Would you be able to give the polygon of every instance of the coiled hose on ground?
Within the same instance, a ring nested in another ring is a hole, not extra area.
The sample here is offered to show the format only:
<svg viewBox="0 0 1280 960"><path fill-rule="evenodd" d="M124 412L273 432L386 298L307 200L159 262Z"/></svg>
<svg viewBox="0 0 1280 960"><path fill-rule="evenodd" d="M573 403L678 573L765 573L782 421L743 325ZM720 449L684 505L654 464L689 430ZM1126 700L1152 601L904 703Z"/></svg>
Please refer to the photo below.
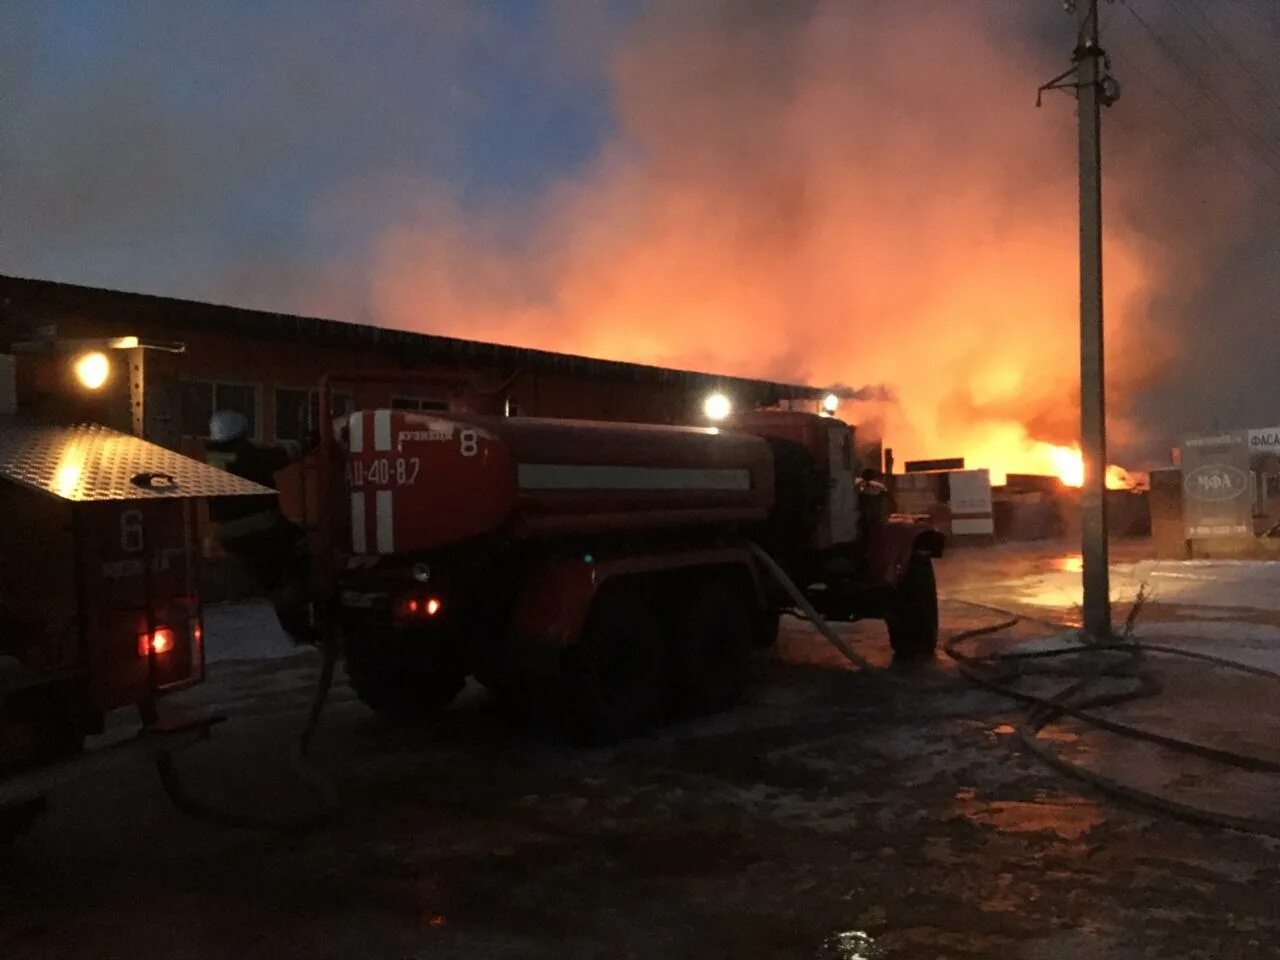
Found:
<svg viewBox="0 0 1280 960"><path fill-rule="evenodd" d="M332 685L340 644L336 632L325 617L320 627L322 662L315 691L304 727L290 750L289 763L290 772L316 800L316 810L310 814L295 816L246 813L220 808L192 794L182 778L171 753L162 751L155 760L160 779L168 798L179 810L195 818L222 826L245 829L288 831L308 830L333 821L341 813L341 803L333 782L311 762L311 747Z"/></svg>
<svg viewBox="0 0 1280 960"><path fill-rule="evenodd" d="M1149 653L1185 658L1280 682L1280 674L1220 657L1163 645L1140 643L1131 639L1076 645L1051 650L1021 651L975 655L960 651L961 644L1006 631L1028 617L979 603L961 602L1003 616L1000 621L959 632L942 646L966 680L1032 707L1026 717L1014 728L1027 750L1063 774L1082 781L1108 794L1199 825L1227 828L1280 838L1280 821L1234 816L1159 796L1066 760L1038 738L1041 731L1062 717L1070 717L1103 730L1251 772L1280 773L1280 762L1195 742L1127 724L1091 711L1159 695L1163 688L1155 674L1145 666ZM850 662L866 672L875 669L837 634L766 551L753 545L755 556L813 626ZM1068 681L1059 692L1047 697L1020 689L1013 684L1027 676L1052 677ZM1129 681L1127 690L1095 690L1100 681ZM1065 624L1038 621L1058 632L1069 629ZM1045 670L1029 670L1026 664L1050 663ZM1057 662L1072 658L1078 662L1059 668Z"/></svg>
<svg viewBox="0 0 1280 960"><path fill-rule="evenodd" d="M1092 712L1100 707L1112 706L1160 695L1163 686L1148 664L1150 654L1188 659L1280 682L1280 674L1220 657L1169 646L1126 640L1075 645L1051 650L1006 652L977 655L960 651L960 644L1008 629L1022 618L1015 615L1000 624L959 633L944 644L944 651L957 663L961 674L974 683L1030 706L1030 711L1015 728L1023 747L1058 771L1085 782L1103 792L1199 825L1227 828L1280 838L1280 821L1227 814L1164 797L1107 776L1063 758L1038 737L1041 730L1067 716L1099 729L1250 772L1280 773L1280 763L1262 757L1216 747L1127 724ZM1014 685L1029 676L1061 678L1070 682L1052 696L1035 695ZM1108 686L1098 690L1100 680L1128 681L1128 688L1118 691ZM1032 670L1029 664L1050 663L1048 669ZM1062 669L1055 665L1061 660L1076 660Z"/></svg>

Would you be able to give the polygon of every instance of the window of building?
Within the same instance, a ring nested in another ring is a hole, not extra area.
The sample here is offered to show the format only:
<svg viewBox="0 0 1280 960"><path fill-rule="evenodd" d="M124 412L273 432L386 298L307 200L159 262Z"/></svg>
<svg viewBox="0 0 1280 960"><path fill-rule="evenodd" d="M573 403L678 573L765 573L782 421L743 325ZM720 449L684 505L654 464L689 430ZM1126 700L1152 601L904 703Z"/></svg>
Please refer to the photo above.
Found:
<svg viewBox="0 0 1280 960"><path fill-rule="evenodd" d="M203 381L182 381L180 385L181 422L183 435L197 437L207 437L210 418L216 410L232 410L242 413L248 421L250 438L258 437L257 396L258 386L250 384Z"/></svg>
<svg viewBox="0 0 1280 960"><path fill-rule="evenodd" d="M277 388L274 392L274 424L276 440L301 440L316 428L319 418L319 393L315 390ZM335 391L331 395L332 412L335 417L351 413L355 407L353 394Z"/></svg>
<svg viewBox="0 0 1280 960"><path fill-rule="evenodd" d="M437 398L430 398L397 396L391 398L391 405L393 409L418 411L431 411L442 412L448 410L448 401Z"/></svg>

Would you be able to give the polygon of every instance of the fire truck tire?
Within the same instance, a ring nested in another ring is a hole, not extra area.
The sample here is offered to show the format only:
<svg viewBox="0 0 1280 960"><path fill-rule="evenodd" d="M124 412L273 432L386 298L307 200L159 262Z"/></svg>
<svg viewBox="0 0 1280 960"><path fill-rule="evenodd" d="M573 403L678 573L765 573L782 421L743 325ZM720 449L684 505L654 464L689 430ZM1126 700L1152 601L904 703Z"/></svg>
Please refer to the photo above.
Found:
<svg viewBox="0 0 1280 960"><path fill-rule="evenodd" d="M730 709L740 701L746 688L752 645L758 633L749 596L731 579L718 577L706 581L693 597L681 630L677 631L676 641L668 651L673 707L677 713L688 716L706 715Z"/></svg>
<svg viewBox="0 0 1280 960"><path fill-rule="evenodd" d="M925 554L915 553L909 563L907 570L892 597L886 619L892 648L896 657L907 659L926 659L932 657L937 645L939 622L936 582L931 559Z"/></svg>
<svg viewBox="0 0 1280 960"><path fill-rule="evenodd" d="M347 635L344 646L345 666L350 684L360 700L381 716L395 720L414 720L428 716L451 703L465 684L465 673L446 656L402 637L368 637Z"/></svg>
<svg viewBox="0 0 1280 960"><path fill-rule="evenodd" d="M566 651L561 678L563 719L566 734L573 740L584 745L603 745L649 732L660 724L663 718L664 684L662 628L641 591L634 586L620 583L605 588L593 601L581 642Z"/></svg>

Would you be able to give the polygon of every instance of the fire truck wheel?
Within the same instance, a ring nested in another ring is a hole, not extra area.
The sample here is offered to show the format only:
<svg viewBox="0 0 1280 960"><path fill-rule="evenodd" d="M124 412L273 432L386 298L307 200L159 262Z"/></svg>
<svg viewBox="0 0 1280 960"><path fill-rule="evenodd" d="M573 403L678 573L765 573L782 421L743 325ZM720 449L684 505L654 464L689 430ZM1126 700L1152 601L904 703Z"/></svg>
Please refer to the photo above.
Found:
<svg viewBox="0 0 1280 960"><path fill-rule="evenodd" d="M669 651L673 706L682 715L704 715L729 709L741 700L747 682L751 648L757 633L750 599L732 579L716 578L707 581L696 593L674 644Z"/></svg>
<svg viewBox="0 0 1280 960"><path fill-rule="evenodd" d="M360 700L380 715L397 720L410 720L423 718L448 705L465 685L465 673L446 656L420 643L413 643L414 638L354 636L348 634L344 644L345 666L350 683Z"/></svg>
<svg viewBox="0 0 1280 960"><path fill-rule="evenodd" d="M660 625L641 592L632 587L619 584L605 589L593 602L580 643L566 651L561 680L564 727L569 738L586 745L603 745L648 732L660 724L663 712L663 645Z"/></svg>
<svg viewBox="0 0 1280 960"><path fill-rule="evenodd" d="M936 582L931 560L927 555L916 553L913 557L891 600L886 618L892 649L897 657L908 659L927 659L934 654L938 638L939 620Z"/></svg>

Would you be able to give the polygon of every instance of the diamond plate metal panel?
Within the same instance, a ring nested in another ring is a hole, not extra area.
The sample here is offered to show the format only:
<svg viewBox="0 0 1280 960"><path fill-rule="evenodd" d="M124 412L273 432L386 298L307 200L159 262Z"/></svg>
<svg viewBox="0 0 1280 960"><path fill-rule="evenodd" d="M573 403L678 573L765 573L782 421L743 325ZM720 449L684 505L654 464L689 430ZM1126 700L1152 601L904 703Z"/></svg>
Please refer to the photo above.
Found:
<svg viewBox="0 0 1280 960"><path fill-rule="evenodd" d="M9 417L0 417L0 478L71 501L107 501L275 494L272 490L144 440L94 424L61 425L39 424Z"/></svg>

